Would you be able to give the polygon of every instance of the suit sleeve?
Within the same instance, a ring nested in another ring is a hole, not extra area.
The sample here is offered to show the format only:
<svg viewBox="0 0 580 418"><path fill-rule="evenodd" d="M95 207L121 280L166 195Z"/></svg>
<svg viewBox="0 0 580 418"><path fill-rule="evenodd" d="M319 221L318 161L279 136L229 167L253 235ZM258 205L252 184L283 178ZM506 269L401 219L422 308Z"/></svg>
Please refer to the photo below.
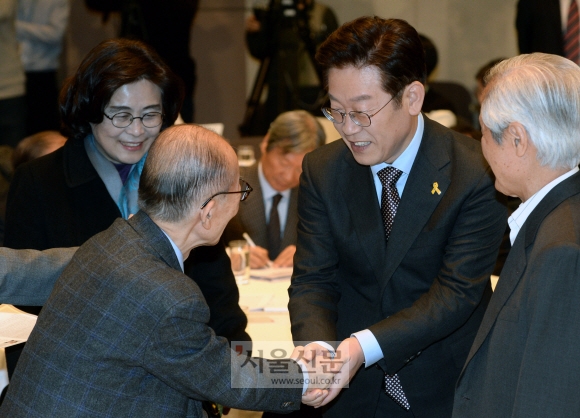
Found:
<svg viewBox="0 0 580 418"><path fill-rule="evenodd" d="M320 192L312 180L310 161L308 154L303 161L303 170L300 181L298 208L299 213L297 250L294 261L294 270L291 285L289 289L290 298L289 305L292 333L294 341L300 344L318 340L326 341L330 343L337 340L336 323L338 317L337 304L340 298L340 294L336 278L336 271L338 267L338 251L335 246L324 202Z"/></svg>
<svg viewBox="0 0 580 418"><path fill-rule="evenodd" d="M533 416L580 416L580 399L577 394L580 383L580 354L578 350L578 344L580 340L580 305L577 300L580 293L580 247L576 244L559 244L547 248L530 263L530 284L531 290L528 300L529 317L524 319L528 321L528 336L523 353L512 417Z"/></svg>
<svg viewBox="0 0 580 418"><path fill-rule="evenodd" d="M4 241L4 246L15 249L32 249L43 250L49 247L46 235L47 234L44 217L47 211L41 203L44 192L36 181L33 171L30 168L30 164L25 164L18 168L11 183L7 199L5 236Z"/></svg>
<svg viewBox="0 0 580 418"><path fill-rule="evenodd" d="M280 370L280 362L235 355L226 340L218 337L200 318L207 318L207 308L202 299L194 296L182 301L167 311L150 334L150 341L143 358L143 367L172 387L191 398L199 400L211 400L223 405L243 409L284 412L299 409L302 392L302 386L290 388L284 386L278 378L301 379L302 373L298 365L293 361L287 362L282 374L272 370Z"/></svg>
<svg viewBox="0 0 580 418"><path fill-rule="evenodd" d="M0 247L0 290L0 303L28 306L41 306L45 303L53 288L55 282L71 259L77 248L50 249L45 251L27 250L13 250L8 248Z"/></svg>

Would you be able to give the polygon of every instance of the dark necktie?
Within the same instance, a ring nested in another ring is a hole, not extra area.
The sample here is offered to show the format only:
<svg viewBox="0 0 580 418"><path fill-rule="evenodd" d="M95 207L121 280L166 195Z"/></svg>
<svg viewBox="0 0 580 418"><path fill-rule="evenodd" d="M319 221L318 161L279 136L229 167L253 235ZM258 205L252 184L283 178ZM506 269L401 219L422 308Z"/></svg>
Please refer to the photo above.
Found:
<svg viewBox="0 0 580 418"><path fill-rule="evenodd" d="M387 167L380 170L377 174L382 185L381 208L382 217L385 230L385 235L388 241L391 232L394 219L400 199L396 186L396 183L403 173L394 167Z"/></svg>
<svg viewBox="0 0 580 418"><path fill-rule="evenodd" d="M276 194L272 200L272 204L269 217L269 222L267 226L268 242L268 249L269 257L272 261L277 257L280 251L281 237L280 224L280 220L278 210L278 204L282 198L282 194Z"/></svg>
<svg viewBox="0 0 580 418"><path fill-rule="evenodd" d="M385 230L385 234L387 241L391 232L394 220L400 199L396 186L396 184L403 172L393 167L387 167L377 172L382 185L381 206L382 217ZM404 392L399 378L397 374L391 375L385 373L385 392L390 397L400 406L406 410L410 410L410 406Z"/></svg>
<svg viewBox="0 0 580 418"><path fill-rule="evenodd" d="M580 57L580 22L578 6L576 0L572 0L569 7L566 30L564 37L564 53L565 57L578 64Z"/></svg>

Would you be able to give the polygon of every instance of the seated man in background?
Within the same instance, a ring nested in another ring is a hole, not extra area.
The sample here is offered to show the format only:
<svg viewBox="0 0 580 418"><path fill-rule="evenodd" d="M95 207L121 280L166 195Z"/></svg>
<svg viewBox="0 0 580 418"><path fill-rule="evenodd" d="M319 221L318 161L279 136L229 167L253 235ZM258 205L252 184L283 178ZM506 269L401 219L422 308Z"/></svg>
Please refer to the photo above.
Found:
<svg viewBox="0 0 580 418"><path fill-rule="evenodd" d="M240 175L250 183L256 192L255 198L241 204L239 212L228 225L224 233L224 240L226 245L230 240L241 239L244 232L248 234L257 246L250 248L250 268L261 268L270 264L270 259L276 267L291 267L296 247L297 207L299 178L302 171L302 161L305 154L324 144L326 137L323 129L315 117L303 110L296 110L280 114L272 123L268 132L260 145L261 155L259 163L240 169Z"/></svg>
<svg viewBox="0 0 580 418"><path fill-rule="evenodd" d="M236 214L240 201L248 197L251 187L240 178L236 155L227 142L214 133L198 126L182 125L165 129L152 146L142 173L139 191L139 212L129 220L119 218L106 230L93 237L80 247L59 279L23 352L0 411L0 417L92 415L203 417L202 400L210 399L229 406L244 409L286 411L297 409L301 400L316 405L326 394L321 390L305 391L306 387L289 387L273 381L272 376L308 381L294 361L287 362L286 374L272 374L275 368L269 360L250 358L232 352L227 341L208 327L209 309L198 286L183 273L183 261L194 247L216 244L229 220ZM316 376L332 380L319 366L314 371ZM295 350L293 359L301 355Z"/></svg>

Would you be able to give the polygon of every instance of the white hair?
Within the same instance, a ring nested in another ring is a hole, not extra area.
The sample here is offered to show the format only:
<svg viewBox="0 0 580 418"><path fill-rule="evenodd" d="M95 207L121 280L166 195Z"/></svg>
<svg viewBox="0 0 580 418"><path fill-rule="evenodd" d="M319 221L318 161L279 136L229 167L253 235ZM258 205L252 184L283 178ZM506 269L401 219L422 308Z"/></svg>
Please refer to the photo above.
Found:
<svg viewBox="0 0 580 418"><path fill-rule="evenodd" d="M559 56L541 53L520 55L500 62L490 70L486 77L487 85L481 111L482 122L490 129L493 138L498 144L502 143L503 132L511 122L519 122L524 126L537 151L537 159L542 166L548 166L552 169L563 168L571 169L580 163L580 67L571 61Z"/></svg>

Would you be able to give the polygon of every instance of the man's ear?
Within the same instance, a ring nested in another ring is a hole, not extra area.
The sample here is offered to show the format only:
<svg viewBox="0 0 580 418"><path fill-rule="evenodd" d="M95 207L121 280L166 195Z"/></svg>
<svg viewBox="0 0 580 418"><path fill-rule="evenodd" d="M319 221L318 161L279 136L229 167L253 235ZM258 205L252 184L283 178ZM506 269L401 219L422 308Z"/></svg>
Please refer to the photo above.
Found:
<svg viewBox="0 0 580 418"><path fill-rule="evenodd" d="M214 200L212 198L204 208L200 210L200 222L203 228L207 229L208 231L211 227L212 223L212 218L216 209L216 205Z"/></svg>
<svg viewBox="0 0 580 418"><path fill-rule="evenodd" d="M527 131L523 125L519 122L511 122L506 129L506 133L504 139L510 142L515 151L517 157L522 157L525 155L531 144L529 136Z"/></svg>
<svg viewBox="0 0 580 418"><path fill-rule="evenodd" d="M425 95L425 88L423 84L417 81L415 81L405 87L403 100L408 100L409 113L414 116L418 116L421 111Z"/></svg>
<svg viewBox="0 0 580 418"><path fill-rule="evenodd" d="M267 147L268 141L269 141L270 133L268 132L260 143L259 147L261 152L261 155L265 155Z"/></svg>

